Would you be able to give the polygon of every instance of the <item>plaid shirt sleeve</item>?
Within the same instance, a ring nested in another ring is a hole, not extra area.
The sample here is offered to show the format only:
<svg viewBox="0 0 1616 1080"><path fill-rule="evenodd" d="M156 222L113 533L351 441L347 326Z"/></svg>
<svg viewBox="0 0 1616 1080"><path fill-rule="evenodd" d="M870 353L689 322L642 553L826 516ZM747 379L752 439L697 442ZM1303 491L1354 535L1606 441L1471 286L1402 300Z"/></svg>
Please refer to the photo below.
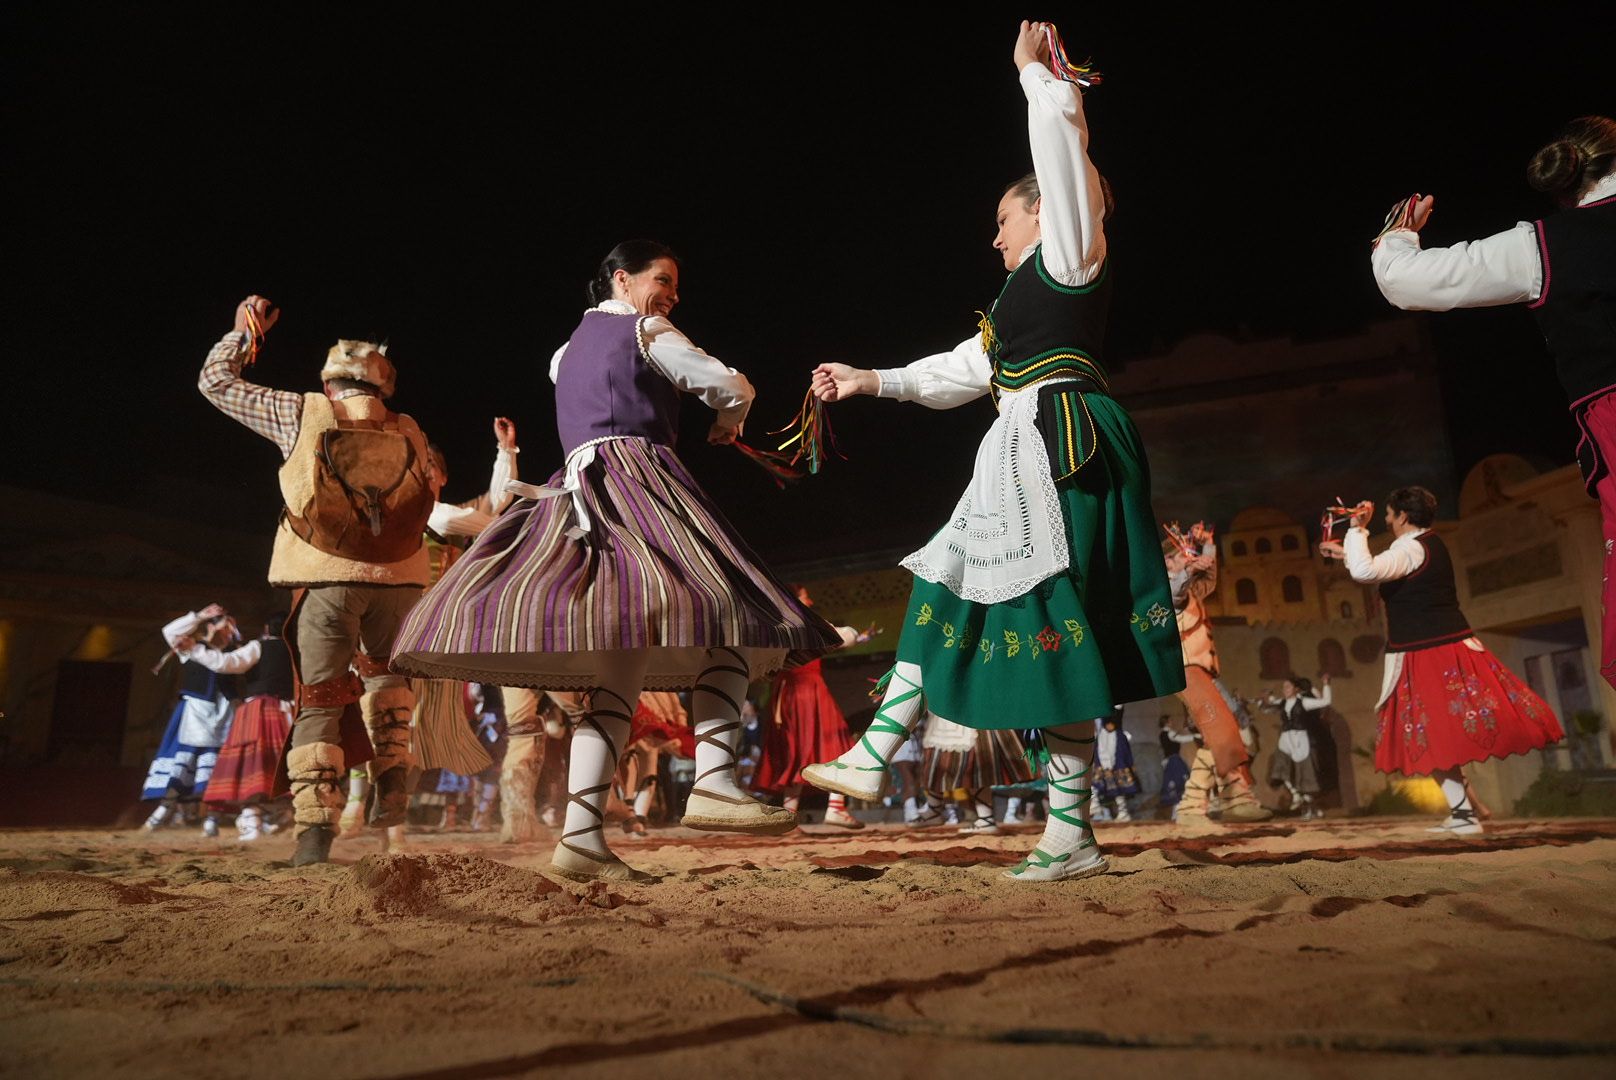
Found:
<svg viewBox="0 0 1616 1080"><path fill-rule="evenodd" d="M286 459L295 445L300 428L303 396L293 392L276 390L249 382L241 378L241 367L246 354L246 334L233 331L222 338L210 351L201 372L198 383L199 391L220 411L276 444Z"/></svg>

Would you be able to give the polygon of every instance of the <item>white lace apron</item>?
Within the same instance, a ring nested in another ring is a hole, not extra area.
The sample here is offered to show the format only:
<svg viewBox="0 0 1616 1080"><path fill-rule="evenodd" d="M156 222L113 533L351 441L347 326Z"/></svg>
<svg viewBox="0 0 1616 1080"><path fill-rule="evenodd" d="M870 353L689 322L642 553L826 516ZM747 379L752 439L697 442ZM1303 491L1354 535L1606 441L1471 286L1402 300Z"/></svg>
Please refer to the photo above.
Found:
<svg viewBox="0 0 1616 1080"><path fill-rule="evenodd" d="M1043 437L1036 424L1038 392L1047 382L1015 392L1005 392L1000 399L1000 412L978 449L971 483L959 500L951 520L926 546L904 559L901 565L921 579L944 586L964 600L986 604L999 603L1020 596L1044 580L1067 569L1070 560L1065 527Z"/></svg>

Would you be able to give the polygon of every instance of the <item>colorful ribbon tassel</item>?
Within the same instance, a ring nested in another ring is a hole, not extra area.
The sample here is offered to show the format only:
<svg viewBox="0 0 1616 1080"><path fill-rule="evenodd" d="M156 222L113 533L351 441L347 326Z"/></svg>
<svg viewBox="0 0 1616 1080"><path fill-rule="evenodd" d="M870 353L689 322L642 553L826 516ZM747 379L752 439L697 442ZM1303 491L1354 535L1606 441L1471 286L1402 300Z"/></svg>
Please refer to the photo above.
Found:
<svg viewBox="0 0 1616 1080"><path fill-rule="evenodd" d="M1412 228L1414 209L1418 199L1418 195L1412 195L1395 204L1388 213L1382 228L1372 241L1372 246L1377 245L1384 236L1393 231Z"/></svg>
<svg viewBox="0 0 1616 1080"><path fill-rule="evenodd" d="M242 365L244 368L252 365L256 360L265 337L264 331L257 312L249 305L244 308L249 334L247 353Z"/></svg>
<svg viewBox="0 0 1616 1080"><path fill-rule="evenodd" d="M1074 83L1083 89L1099 85L1104 77L1094 68L1092 58L1080 64L1075 63L1069 58L1062 40L1053 23L1045 23L1045 30L1053 73L1063 80Z"/></svg>
<svg viewBox="0 0 1616 1080"><path fill-rule="evenodd" d="M783 488L788 484L801 479L807 474L794 466L793 459L780 452L754 449L738 440L731 445L769 474L779 488Z"/></svg>
<svg viewBox="0 0 1616 1080"><path fill-rule="evenodd" d="M774 430L769 434L790 436L776 448L782 453L795 445L796 449L790 459L791 466L801 466L805 461L807 474L816 475L827 457L827 451L845 459L836 446L823 403L811 390L805 394L803 403L795 417L780 429Z"/></svg>

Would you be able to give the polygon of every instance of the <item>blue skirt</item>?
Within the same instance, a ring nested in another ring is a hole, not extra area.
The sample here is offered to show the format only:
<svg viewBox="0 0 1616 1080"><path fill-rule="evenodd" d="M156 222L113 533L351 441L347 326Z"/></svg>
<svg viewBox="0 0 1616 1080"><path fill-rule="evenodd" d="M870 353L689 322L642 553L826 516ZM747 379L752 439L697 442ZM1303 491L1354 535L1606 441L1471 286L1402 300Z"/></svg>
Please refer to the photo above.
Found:
<svg viewBox="0 0 1616 1080"><path fill-rule="evenodd" d="M218 758L219 747L196 747L179 741L179 732L187 700L182 697L175 706L156 755L149 768L141 794L141 799L160 799L172 794L183 800L202 799Z"/></svg>

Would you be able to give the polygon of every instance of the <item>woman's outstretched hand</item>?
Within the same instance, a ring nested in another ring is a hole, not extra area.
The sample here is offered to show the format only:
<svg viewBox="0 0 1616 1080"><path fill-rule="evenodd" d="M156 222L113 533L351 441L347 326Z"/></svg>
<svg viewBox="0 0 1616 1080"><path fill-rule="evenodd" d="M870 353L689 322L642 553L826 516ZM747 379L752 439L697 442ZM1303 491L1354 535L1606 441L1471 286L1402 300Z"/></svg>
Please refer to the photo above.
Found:
<svg viewBox="0 0 1616 1080"><path fill-rule="evenodd" d="M1018 73L1030 64L1035 62L1048 64L1048 42L1044 23L1024 21L1021 22L1013 54L1013 61Z"/></svg>
<svg viewBox="0 0 1616 1080"><path fill-rule="evenodd" d="M820 364L812 371L811 391L820 401L833 402L862 394L875 395L879 393L879 380L874 371L854 368L848 365L836 363Z"/></svg>

